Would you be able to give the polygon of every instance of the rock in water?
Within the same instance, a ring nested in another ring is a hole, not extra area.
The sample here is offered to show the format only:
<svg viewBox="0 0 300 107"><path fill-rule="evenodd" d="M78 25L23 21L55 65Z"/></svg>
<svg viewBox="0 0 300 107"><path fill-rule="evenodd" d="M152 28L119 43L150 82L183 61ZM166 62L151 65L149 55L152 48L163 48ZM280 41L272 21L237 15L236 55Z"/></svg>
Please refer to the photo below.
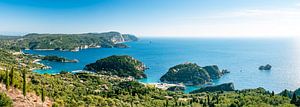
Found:
<svg viewBox="0 0 300 107"><path fill-rule="evenodd" d="M191 92L190 91L191 94L194 93L209 92L224 91L234 91L235 89L234 88L234 84L232 83L226 83L222 84L213 86L209 86L198 89Z"/></svg>
<svg viewBox="0 0 300 107"><path fill-rule="evenodd" d="M259 67L259 70L271 70L272 66L269 64L268 64L264 66L263 65Z"/></svg>
<svg viewBox="0 0 300 107"><path fill-rule="evenodd" d="M89 64L85 66L84 70L92 71L100 74L107 75L116 75L120 77L133 77L136 79L146 78L146 74L144 72L146 68L144 64L130 56L124 55L125 56L120 56L112 55L114 56L109 56L109 57L98 60L94 63Z"/></svg>

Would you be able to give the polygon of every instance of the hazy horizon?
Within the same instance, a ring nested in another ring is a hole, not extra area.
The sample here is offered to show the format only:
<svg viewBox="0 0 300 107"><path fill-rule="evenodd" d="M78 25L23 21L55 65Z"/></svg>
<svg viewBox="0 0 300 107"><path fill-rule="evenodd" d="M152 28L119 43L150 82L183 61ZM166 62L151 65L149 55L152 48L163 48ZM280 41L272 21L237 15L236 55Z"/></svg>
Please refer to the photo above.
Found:
<svg viewBox="0 0 300 107"><path fill-rule="evenodd" d="M45 0L41 1L33 0L0 0L0 25L0 34L7 35L23 35L27 33L80 33L117 31L123 33L135 34L141 37L186 37L209 38L254 38L295 37L300 36L300 6L300 0L288 0L284 1L280 0L243 0L239 1L233 0L191 0L187 1L177 0L166 0L162 1L144 0L143 1L137 0L88 0L90 1L82 0L73 1L67 0Z"/></svg>

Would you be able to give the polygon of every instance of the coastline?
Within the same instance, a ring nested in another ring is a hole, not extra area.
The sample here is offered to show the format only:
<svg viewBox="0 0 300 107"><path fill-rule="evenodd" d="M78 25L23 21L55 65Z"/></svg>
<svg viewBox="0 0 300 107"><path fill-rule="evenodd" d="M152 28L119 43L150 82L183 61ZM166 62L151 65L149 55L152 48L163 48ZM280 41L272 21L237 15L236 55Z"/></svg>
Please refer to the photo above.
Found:
<svg viewBox="0 0 300 107"><path fill-rule="evenodd" d="M165 90L166 90L170 87L176 86L185 87L187 87L185 85L181 84L176 84L162 83L149 83L139 82L141 83L148 86L153 86L160 89Z"/></svg>

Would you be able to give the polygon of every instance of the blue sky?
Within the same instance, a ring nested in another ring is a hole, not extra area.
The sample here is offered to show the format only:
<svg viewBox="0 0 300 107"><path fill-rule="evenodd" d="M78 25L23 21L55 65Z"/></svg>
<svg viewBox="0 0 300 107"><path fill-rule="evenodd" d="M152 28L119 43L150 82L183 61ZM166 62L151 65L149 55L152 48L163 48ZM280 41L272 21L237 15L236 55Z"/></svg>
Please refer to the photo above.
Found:
<svg viewBox="0 0 300 107"><path fill-rule="evenodd" d="M175 37L184 37L188 36L197 37L271 37L294 36L300 35L300 4L300 0L0 0L0 34L18 34L31 32L42 33L77 33L94 32L117 31L124 33L136 34L140 36Z"/></svg>

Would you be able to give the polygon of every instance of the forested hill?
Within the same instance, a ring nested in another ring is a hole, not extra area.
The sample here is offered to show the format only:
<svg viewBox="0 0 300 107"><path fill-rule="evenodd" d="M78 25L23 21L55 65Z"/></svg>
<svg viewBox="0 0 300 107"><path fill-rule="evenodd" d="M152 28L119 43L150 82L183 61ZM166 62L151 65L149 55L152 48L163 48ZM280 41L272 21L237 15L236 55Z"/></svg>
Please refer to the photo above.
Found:
<svg viewBox="0 0 300 107"><path fill-rule="evenodd" d="M58 50L73 51L77 51L81 49L92 48L101 48L99 47L108 48L114 48L112 47L120 48L124 48L129 47L125 44L122 43L124 42L133 41L137 41L138 39L136 36L128 34L122 34L118 32L105 32L103 33L94 33L72 34L41 34L33 33L25 35L21 37L17 37L9 39L1 39L0 41L1 45L0 43L1 48L17 50L22 49L33 49L50 50L54 50L54 49Z"/></svg>

